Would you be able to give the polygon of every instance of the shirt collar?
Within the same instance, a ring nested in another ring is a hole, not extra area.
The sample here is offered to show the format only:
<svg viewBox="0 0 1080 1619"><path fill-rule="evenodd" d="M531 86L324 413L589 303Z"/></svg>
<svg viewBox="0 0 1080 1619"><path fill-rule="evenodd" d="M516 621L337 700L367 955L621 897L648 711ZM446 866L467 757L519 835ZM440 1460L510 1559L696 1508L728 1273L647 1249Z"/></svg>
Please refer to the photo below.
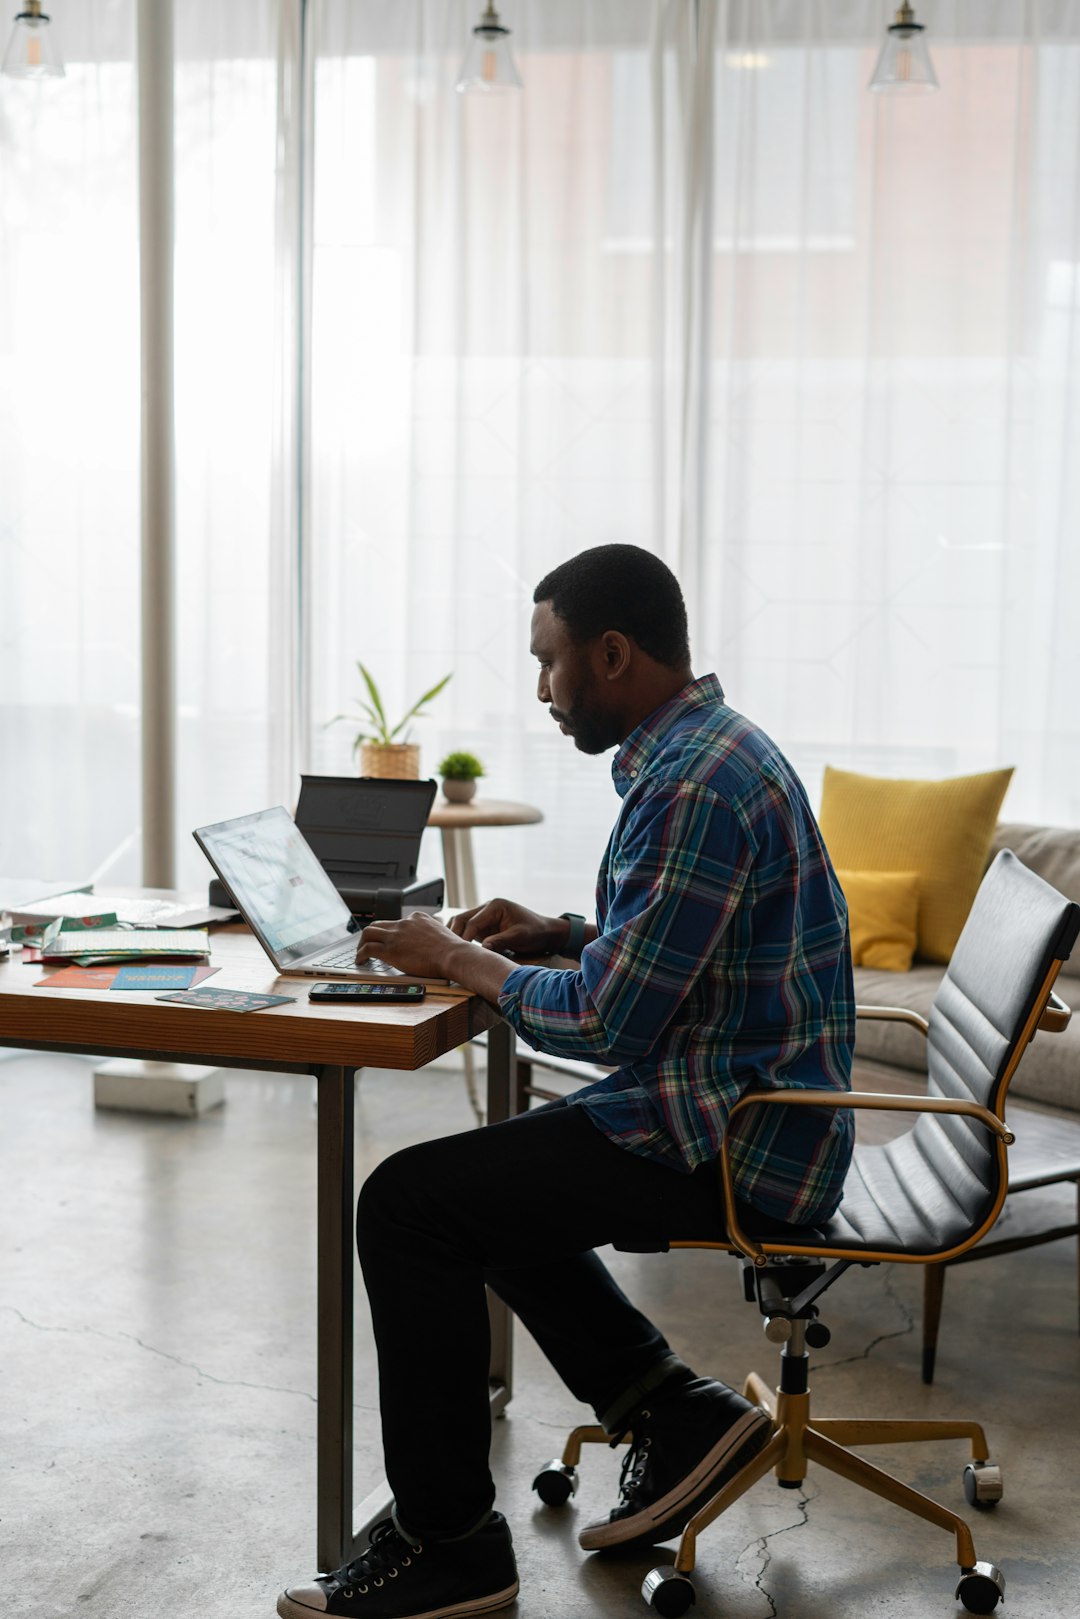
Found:
<svg viewBox="0 0 1080 1619"><path fill-rule="evenodd" d="M647 717L622 743L612 761L612 777L617 792L623 798L670 734L672 726L687 713L704 706L724 702L724 692L715 674L708 674L690 682L664 704Z"/></svg>

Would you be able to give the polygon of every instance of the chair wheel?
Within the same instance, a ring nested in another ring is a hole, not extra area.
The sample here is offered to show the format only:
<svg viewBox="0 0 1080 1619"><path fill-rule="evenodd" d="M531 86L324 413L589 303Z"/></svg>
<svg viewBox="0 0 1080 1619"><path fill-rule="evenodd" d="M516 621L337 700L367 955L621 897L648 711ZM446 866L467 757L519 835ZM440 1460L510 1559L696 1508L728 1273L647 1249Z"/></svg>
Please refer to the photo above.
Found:
<svg viewBox="0 0 1080 1619"><path fill-rule="evenodd" d="M986 1511L994 1508L1003 1497L1003 1485L1000 1467L988 1462L967 1464L963 1474L963 1487L967 1503L977 1510Z"/></svg>
<svg viewBox="0 0 1080 1619"><path fill-rule="evenodd" d="M680 1619L695 1601L696 1596L692 1582L673 1567L654 1568L646 1577L642 1586L642 1595L647 1604L663 1619Z"/></svg>
<svg viewBox="0 0 1080 1619"><path fill-rule="evenodd" d="M955 1596L969 1612L977 1614L990 1614L1004 1597L1005 1581L1003 1574L992 1564L979 1561L971 1569L963 1571L956 1589Z"/></svg>
<svg viewBox="0 0 1080 1619"><path fill-rule="evenodd" d="M555 1458L542 1469L533 1480L533 1488L547 1507L562 1507L576 1491L578 1483L577 1468L563 1464L559 1458Z"/></svg>

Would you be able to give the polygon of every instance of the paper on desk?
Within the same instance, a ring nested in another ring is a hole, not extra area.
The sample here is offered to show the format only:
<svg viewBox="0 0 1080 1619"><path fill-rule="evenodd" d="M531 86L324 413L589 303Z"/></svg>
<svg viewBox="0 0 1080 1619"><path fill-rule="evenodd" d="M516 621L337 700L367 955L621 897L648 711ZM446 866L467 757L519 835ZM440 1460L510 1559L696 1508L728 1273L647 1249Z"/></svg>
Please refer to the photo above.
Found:
<svg viewBox="0 0 1080 1619"><path fill-rule="evenodd" d="M135 960L204 957L209 954L209 940L205 930L176 930L102 929L89 936L84 933L61 933L51 938L51 928L45 934L42 944L43 960L70 960L83 967L118 961L122 963Z"/></svg>
<svg viewBox="0 0 1080 1619"><path fill-rule="evenodd" d="M35 983L35 987L62 989L132 990L151 991L157 989L184 989L194 987L219 970L205 964L197 966L138 966L62 967Z"/></svg>

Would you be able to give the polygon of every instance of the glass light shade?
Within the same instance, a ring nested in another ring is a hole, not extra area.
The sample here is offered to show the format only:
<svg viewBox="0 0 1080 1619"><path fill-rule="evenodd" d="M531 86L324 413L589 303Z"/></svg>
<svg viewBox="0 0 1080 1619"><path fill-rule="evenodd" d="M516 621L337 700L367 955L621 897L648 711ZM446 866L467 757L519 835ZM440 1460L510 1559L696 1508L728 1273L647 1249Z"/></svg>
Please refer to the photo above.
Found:
<svg viewBox="0 0 1080 1619"><path fill-rule="evenodd" d="M870 91L894 93L923 93L939 90L939 84L930 57L922 25L897 23L890 26L869 84Z"/></svg>
<svg viewBox="0 0 1080 1619"><path fill-rule="evenodd" d="M0 70L5 76L26 79L35 79L65 76L65 69L56 45L49 18L37 9L21 12L17 15Z"/></svg>
<svg viewBox="0 0 1080 1619"><path fill-rule="evenodd" d="M475 28L455 86L459 92L481 91L490 92L523 89L523 83L513 58L509 43L509 30L502 27L482 24Z"/></svg>

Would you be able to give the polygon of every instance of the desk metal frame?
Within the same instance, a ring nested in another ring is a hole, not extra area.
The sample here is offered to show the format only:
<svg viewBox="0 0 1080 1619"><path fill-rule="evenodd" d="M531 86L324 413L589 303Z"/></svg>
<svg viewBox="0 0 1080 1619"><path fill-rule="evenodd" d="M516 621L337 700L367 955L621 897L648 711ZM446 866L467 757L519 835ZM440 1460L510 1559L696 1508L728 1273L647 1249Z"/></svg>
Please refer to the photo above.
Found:
<svg viewBox="0 0 1080 1619"><path fill-rule="evenodd" d="M321 1570L339 1566L359 1549L369 1523L386 1512L390 1497L384 1483L355 1507L353 1475L354 1210L354 1068L219 1055L211 1051L162 1050L136 1046L107 1047L92 1040L77 1043L38 1039L0 1032L0 1045L55 1053L188 1062L196 1065L314 1075L317 1085L317 1565ZM510 1116L515 1042L512 1027L498 1021L487 1032L487 1117L492 1123ZM493 1413L505 1409L512 1392L512 1317L502 1302L488 1295L493 1329L490 1380Z"/></svg>

